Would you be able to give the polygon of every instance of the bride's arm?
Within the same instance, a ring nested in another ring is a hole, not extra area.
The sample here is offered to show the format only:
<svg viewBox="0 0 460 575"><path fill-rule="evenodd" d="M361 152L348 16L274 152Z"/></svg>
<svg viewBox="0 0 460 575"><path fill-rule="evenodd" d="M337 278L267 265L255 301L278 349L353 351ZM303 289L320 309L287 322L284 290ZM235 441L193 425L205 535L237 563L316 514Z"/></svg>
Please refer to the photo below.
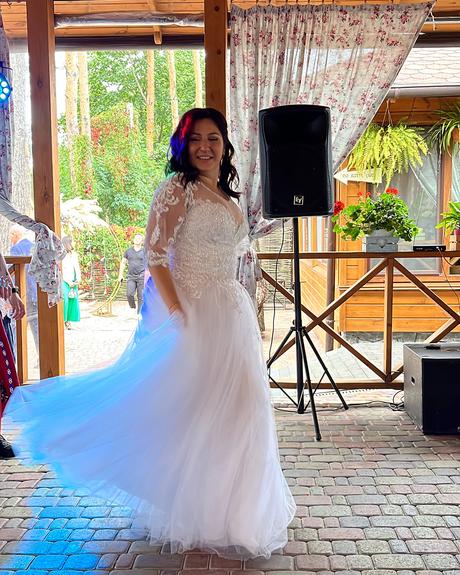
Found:
<svg viewBox="0 0 460 575"><path fill-rule="evenodd" d="M180 313L185 319L185 314L180 301L172 275L169 268L168 250L169 246L173 245L178 231L185 218L186 213L185 200L185 194L183 189L174 179L164 183L156 192L151 207L146 233L145 249L147 257L149 271L162 299L171 314Z"/></svg>
<svg viewBox="0 0 460 575"><path fill-rule="evenodd" d="M185 314L179 299L175 285L169 268L157 265L153 266L149 266L149 270L152 278L165 304L168 308L170 314L175 312L179 312L185 316Z"/></svg>

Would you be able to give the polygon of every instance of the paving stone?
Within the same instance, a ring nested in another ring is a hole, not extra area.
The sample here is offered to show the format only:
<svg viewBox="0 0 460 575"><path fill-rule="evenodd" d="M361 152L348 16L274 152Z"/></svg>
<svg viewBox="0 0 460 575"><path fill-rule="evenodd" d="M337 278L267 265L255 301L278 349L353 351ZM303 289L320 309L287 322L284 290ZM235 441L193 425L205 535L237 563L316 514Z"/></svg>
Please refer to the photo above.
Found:
<svg viewBox="0 0 460 575"><path fill-rule="evenodd" d="M375 527L411 527L415 525L413 518L402 515L387 515L385 516L374 516L370 518L371 525Z"/></svg>
<svg viewBox="0 0 460 575"><path fill-rule="evenodd" d="M459 569L460 565L458 560L455 556L446 554L431 554L422 556L428 569L434 569L444 571L448 569Z"/></svg>
<svg viewBox="0 0 460 575"><path fill-rule="evenodd" d="M188 553L190 554L185 554L184 563L183 565L184 569L207 569L209 565L210 561L210 555L202 553L192 553L194 554Z"/></svg>
<svg viewBox="0 0 460 575"><path fill-rule="evenodd" d="M34 555L6 555L4 556L0 556L0 570L10 570L27 569L34 559Z"/></svg>
<svg viewBox="0 0 460 575"><path fill-rule="evenodd" d="M387 541L383 540L361 540L356 542L358 553L366 555L383 554L387 554L391 552L390 547Z"/></svg>
<svg viewBox="0 0 460 575"><path fill-rule="evenodd" d="M376 569L425 569L425 564L421 557L417 555L403 554L377 554L372 556L373 563Z"/></svg>
<svg viewBox="0 0 460 575"><path fill-rule="evenodd" d="M134 568L145 569L181 569L184 559L182 555L150 554L148 554L141 554L136 557L134 564Z"/></svg>
<svg viewBox="0 0 460 575"><path fill-rule="evenodd" d="M332 548L335 555L341 555L356 554L357 550L357 544L353 541L344 540L344 541L332 541Z"/></svg>
<svg viewBox="0 0 460 575"><path fill-rule="evenodd" d="M311 541L307 543L308 554L313 555L330 555L333 551L331 542L327 541Z"/></svg>
<svg viewBox="0 0 460 575"><path fill-rule="evenodd" d="M372 569L373 567L372 559L366 555L348 555L346 558L347 564L349 569L361 571L365 569Z"/></svg>
<svg viewBox="0 0 460 575"><path fill-rule="evenodd" d="M49 570L56 569L60 569L64 564L68 558L66 555L43 555L35 558L31 564L31 569L45 569Z"/></svg>
<svg viewBox="0 0 460 575"><path fill-rule="evenodd" d="M99 560L97 564L97 568L100 569L110 569L115 566L119 556L116 554L104 554ZM132 565L127 565L128 568Z"/></svg>
<svg viewBox="0 0 460 575"><path fill-rule="evenodd" d="M330 566L328 557L321 555L307 555L303 556L296 556L295 561L296 569L303 570L312 571L316 572L317 571L328 570Z"/></svg>
<svg viewBox="0 0 460 575"><path fill-rule="evenodd" d="M96 567L100 559L100 555L88 553L83 554L77 554L67 558L67 560L64 565L64 569L74 569L81 570L92 569Z"/></svg>
<svg viewBox="0 0 460 575"><path fill-rule="evenodd" d="M269 559L259 558L247 560L245 563L245 568L250 569L258 569L266 571L281 570L294 570L294 559L293 557L278 555L272 555ZM297 555L296 560L298 557L302 557Z"/></svg>
<svg viewBox="0 0 460 575"><path fill-rule="evenodd" d="M130 545L129 541L96 541L92 540L84 543L83 546L83 551L91 553L123 553L127 551Z"/></svg>
<svg viewBox="0 0 460 575"><path fill-rule="evenodd" d="M450 540L441 540L437 539L433 540L427 539L417 540L408 541L407 545L412 553L417 554L432 553L430 554L447 553L457 553L458 549L454 542Z"/></svg>
<svg viewBox="0 0 460 575"><path fill-rule="evenodd" d="M216 555L211 555L210 560L210 569L231 569L233 574L235 573L234 569L238 570L242 570L242 561L235 559L228 559L220 557Z"/></svg>
<svg viewBox="0 0 460 575"><path fill-rule="evenodd" d="M408 553L409 551L407 546L405 542L399 539L395 539L393 540L389 540L388 542L390 546L391 552L395 554L402 553Z"/></svg>

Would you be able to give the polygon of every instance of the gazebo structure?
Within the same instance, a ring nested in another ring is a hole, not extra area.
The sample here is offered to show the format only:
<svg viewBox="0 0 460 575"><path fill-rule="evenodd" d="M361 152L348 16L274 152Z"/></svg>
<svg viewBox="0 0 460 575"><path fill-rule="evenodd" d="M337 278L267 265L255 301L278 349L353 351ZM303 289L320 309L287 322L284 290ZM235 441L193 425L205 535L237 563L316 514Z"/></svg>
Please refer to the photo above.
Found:
<svg viewBox="0 0 460 575"><path fill-rule="evenodd" d="M29 53L31 88L33 169L35 217L60 234L60 226L54 56L56 48L81 50L112 48L139 48L204 46L206 54L206 104L226 112L226 63L229 3L222 0L189 1L177 0L139 0L128 2L121 0L27 0L0 2L4 28L12 47L27 43ZM60 306L48 308L45 294L39 293L39 316L41 340L40 351L40 377L48 377L64 373L64 355L62 310ZM417 41L417 45L450 45L458 43L460 35L460 0L438 0ZM325 4L331 0L295 0L297 4ZM335 4L363 4L361 0L332 0ZM241 0L235 3L242 7L250 7L254 2ZM374 4L391 4L382 0L374 0ZM285 2L273 1L273 5L284 5Z"/></svg>

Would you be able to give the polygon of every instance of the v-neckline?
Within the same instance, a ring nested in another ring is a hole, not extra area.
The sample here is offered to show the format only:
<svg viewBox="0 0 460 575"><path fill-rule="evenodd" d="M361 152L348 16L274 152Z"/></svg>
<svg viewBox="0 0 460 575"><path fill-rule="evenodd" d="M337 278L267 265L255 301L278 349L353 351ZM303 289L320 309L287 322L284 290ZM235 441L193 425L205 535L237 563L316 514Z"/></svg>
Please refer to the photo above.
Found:
<svg viewBox="0 0 460 575"><path fill-rule="evenodd" d="M200 197L194 199L199 201L199 200L220 206L225 210L234 223L238 231L244 223L244 218L242 213L240 209L241 217L241 221L237 221L237 220L231 211L226 206L223 202L215 201L211 199L207 198L198 198ZM201 185L206 190L218 197L220 196L200 180L199 179L195 186ZM231 198L229 197L225 200L231 203Z"/></svg>

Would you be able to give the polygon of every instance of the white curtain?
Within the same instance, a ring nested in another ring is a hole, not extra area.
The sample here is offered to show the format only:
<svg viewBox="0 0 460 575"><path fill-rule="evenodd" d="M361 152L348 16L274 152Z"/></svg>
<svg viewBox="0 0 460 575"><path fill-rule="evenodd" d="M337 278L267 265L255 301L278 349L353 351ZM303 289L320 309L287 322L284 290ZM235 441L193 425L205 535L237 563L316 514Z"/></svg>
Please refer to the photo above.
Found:
<svg viewBox="0 0 460 575"><path fill-rule="evenodd" d="M229 114L231 138L236 150L236 159L241 182L242 206L247 213L251 241L270 233L280 221L266 221L262 216L258 153L258 113L260 109L289 104L311 104L328 106L331 110L333 163L335 170L347 156L375 114L410 51L431 8L432 3L342 6L336 4L274 7L255 6L247 11L233 6L230 19L231 30L229 94ZM254 297L259 269L254 251L249 244L240 261L239 279Z"/></svg>
<svg viewBox="0 0 460 575"><path fill-rule="evenodd" d="M62 282L58 262L63 259L66 253L59 239L45 224L38 222L17 210L11 203L12 191L12 115L14 95L14 76L8 68L10 60L8 43L3 27L2 19L0 13L0 60L5 67L4 72L13 86L12 95L7 103L0 105L0 214L8 219L36 233L36 240L29 271L43 291L48 294L48 302L50 306L55 305L62 297Z"/></svg>

